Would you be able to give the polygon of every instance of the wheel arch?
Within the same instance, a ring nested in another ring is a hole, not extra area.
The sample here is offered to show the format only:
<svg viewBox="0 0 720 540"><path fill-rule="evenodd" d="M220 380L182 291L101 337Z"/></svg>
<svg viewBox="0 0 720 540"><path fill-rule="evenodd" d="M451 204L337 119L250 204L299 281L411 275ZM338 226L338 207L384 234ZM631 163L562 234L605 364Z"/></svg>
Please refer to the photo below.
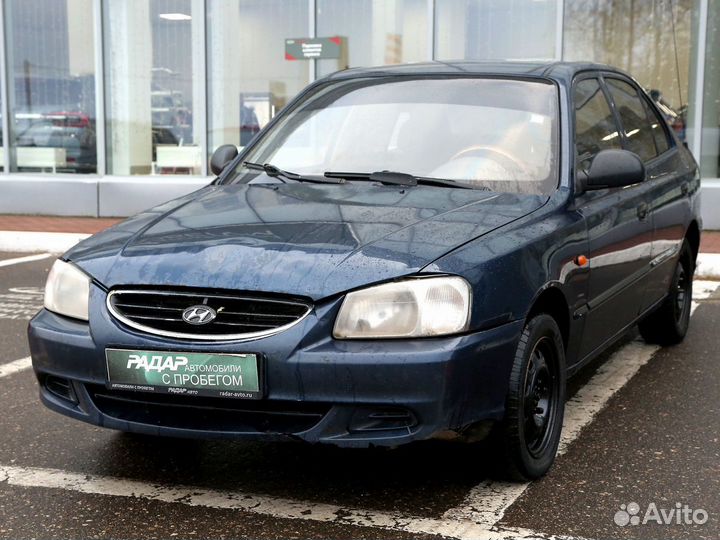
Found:
<svg viewBox="0 0 720 540"><path fill-rule="evenodd" d="M561 333L565 349L567 352L570 332L570 312L567 300L561 289L557 285L551 284L542 289L536 296L531 305L526 317L527 322L534 316L538 314L543 313L550 315L557 323Z"/></svg>
<svg viewBox="0 0 720 540"><path fill-rule="evenodd" d="M699 253L700 245L700 229L697 221L693 220L688 227L687 232L686 230L685 238L688 242L692 250L693 260L694 265Z"/></svg>

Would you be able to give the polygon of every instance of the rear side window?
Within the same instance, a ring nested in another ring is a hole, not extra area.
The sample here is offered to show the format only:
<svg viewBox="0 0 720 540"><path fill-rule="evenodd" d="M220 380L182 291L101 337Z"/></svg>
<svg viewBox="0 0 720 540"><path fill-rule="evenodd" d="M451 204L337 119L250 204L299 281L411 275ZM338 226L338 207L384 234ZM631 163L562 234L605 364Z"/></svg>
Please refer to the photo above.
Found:
<svg viewBox="0 0 720 540"><path fill-rule="evenodd" d="M634 86L622 80L607 77L606 82L613 100L616 106L627 142L627 149L637 154L643 161L647 161L657 156L658 152L655 145L655 136L647 115L646 107Z"/></svg>
<svg viewBox="0 0 720 540"><path fill-rule="evenodd" d="M663 125L667 122L662 117L658 115L657 111L644 101L647 113L651 124L650 126L652 131L658 154L662 154L670 148L670 144L666 130Z"/></svg>
<svg viewBox="0 0 720 540"><path fill-rule="evenodd" d="M590 160L600 151L606 149L621 149L621 140L611 110L597 79L580 80L574 87L576 149L578 165L584 168L588 165Z"/></svg>

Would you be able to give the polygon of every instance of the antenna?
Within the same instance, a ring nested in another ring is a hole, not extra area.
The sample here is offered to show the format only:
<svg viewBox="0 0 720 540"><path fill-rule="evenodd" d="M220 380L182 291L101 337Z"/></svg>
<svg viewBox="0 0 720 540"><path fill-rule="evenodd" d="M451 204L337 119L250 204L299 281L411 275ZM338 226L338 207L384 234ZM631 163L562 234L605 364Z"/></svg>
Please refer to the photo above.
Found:
<svg viewBox="0 0 720 540"><path fill-rule="evenodd" d="M673 38L674 50L676 73L678 87L679 103L677 107L678 111L683 105L683 100L680 76L679 63L676 32L675 15L674 0L670 0L671 19L672 25Z"/></svg>

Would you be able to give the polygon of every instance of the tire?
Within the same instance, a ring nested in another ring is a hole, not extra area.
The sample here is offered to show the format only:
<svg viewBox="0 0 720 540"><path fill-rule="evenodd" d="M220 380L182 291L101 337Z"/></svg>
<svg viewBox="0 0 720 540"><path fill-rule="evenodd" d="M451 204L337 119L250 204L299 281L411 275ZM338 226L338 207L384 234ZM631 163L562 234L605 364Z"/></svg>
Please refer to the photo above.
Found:
<svg viewBox="0 0 720 540"><path fill-rule="evenodd" d="M506 411L504 419L496 426L495 442L500 458L504 462L506 475L510 480L523 481L535 479L544 475L553 464L559 443L563 419L566 389L566 378L563 340L557 324L553 318L546 314L539 314L530 319L523 330L514 358L506 401Z"/></svg>
<svg viewBox="0 0 720 540"><path fill-rule="evenodd" d="M683 341L689 326L692 297L692 286L694 267L692 252L687 242L684 240L672 278L669 294L660 306L638 324L640 334L646 342L665 346L677 344Z"/></svg>

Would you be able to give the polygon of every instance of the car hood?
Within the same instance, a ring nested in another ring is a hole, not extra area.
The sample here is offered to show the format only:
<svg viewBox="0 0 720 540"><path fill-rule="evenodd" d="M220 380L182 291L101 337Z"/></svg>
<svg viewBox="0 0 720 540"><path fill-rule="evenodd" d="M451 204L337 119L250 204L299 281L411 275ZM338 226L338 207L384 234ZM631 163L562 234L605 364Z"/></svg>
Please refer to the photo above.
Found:
<svg viewBox="0 0 720 540"><path fill-rule="evenodd" d="M523 216L542 206L548 199L544 196L508 194L427 186L404 188L354 182L341 185L296 183L211 186L131 218L80 243L65 256L106 287L130 285L178 286L274 292L305 296L318 299L371 283L414 273L456 247Z"/></svg>

